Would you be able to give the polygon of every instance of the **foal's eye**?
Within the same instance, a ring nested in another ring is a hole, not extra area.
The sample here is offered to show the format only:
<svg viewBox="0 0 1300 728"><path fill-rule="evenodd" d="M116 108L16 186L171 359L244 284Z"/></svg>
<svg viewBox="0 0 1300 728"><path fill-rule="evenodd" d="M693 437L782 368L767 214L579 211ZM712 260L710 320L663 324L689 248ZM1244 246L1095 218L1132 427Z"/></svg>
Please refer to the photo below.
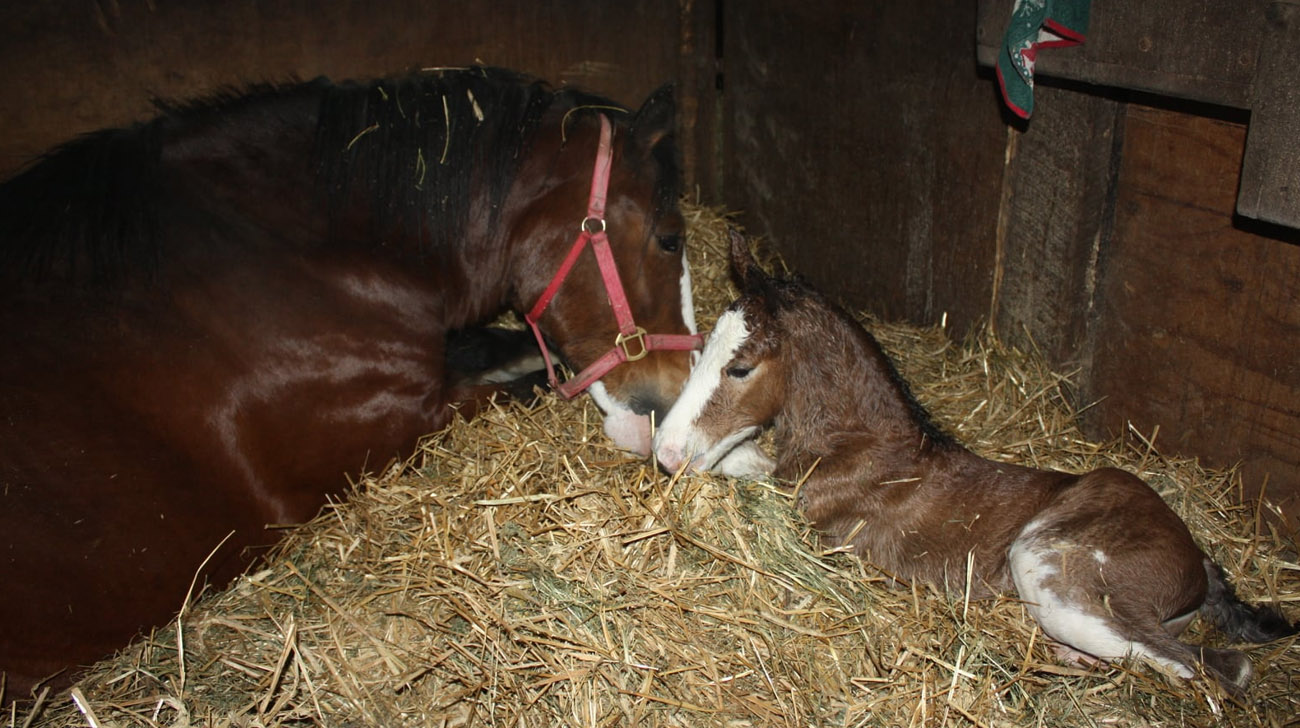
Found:
<svg viewBox="0 0 1300 728"><path fill-rule="evenodd" d="M747 377L752 373L753 369L752 367L740 366L727 367L726 372L727 376L736 379L743 379Z"/></svg>
<svg viewBox="0 0 1300 728"><path fill-rule="evenodd" d="M666 252L675 253L681 250L682 243L682 239L680 235L664 235L658 237L658 243L662 250Z"/></svg>

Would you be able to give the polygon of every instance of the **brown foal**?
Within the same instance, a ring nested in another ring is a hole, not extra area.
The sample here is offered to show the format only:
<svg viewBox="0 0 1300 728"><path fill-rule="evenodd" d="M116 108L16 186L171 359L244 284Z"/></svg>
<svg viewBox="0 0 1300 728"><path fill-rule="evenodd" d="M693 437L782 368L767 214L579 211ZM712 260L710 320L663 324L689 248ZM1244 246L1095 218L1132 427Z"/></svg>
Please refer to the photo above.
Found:
<svg viewBox="0 0 1300 728"><path fill-rule="evenodd" d="M777 478L795 480L810 472L800 491L799 506L832 543L850 545L856 554L896 576L983 598L1015 589L1063 657L1079 661L1142 658L1186 679L1202 667L1227 689L1240 695L1251 676L1251 663L1242 651L1190 645L1176 639L1198 611L1234 641L1265 642L1295 634L1295 628L1274 610L1241 603L1220 569L1196 544L1184 523L1149 486L1132 474L1110 467L1082 474L1040 470L982 459L935 426L873 337L853 318L801 282L770 278L754 261L743 238L732 233L732 272L742 293L719 320L682 393L656 433L655 452L663 468L708 470L769 423L775 423Z"/></svg>

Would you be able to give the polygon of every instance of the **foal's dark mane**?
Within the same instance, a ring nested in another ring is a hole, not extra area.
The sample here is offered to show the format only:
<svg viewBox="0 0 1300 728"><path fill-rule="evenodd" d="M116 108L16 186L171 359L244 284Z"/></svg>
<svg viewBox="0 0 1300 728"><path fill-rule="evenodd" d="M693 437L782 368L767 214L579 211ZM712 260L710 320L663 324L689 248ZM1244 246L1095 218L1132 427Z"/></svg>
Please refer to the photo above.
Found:
<svg viewBox="0 0 1300 728"><path fill-rule="evenodd" d="M261 109L290 115L296 103L315 113L313 157L303 160L305 171L316 174L316 189L286 188L285 193L316 195L324 215L341 208L346 197L358 192L372 203L377 230L401 230L416 237L427 250L457 245L462 239L474 186L481 183L489 196L489 222L495 224L503 199L547 109L594 107L616 118L622 108L605 99L569 89L554 90L539 81L502 69L472 68L460 71L420 72L371 82L334 84L325 79L228 90L185 104L158 102L160 115L151 121L90 133L52 150L18 175L0 185L0 279L55 276L110 284L132 270L153 271L164 251L158 223L162 152L174 133L217 123L234 114ZM674 156L657 154L656 207L676 199L679 174ZM571 134L581 117L573 113L566 124Z"/></svg>
<svg viewBox="0 0 1300 728"><path fill-rule="evenodd" d="M934 446L944 448L960 445L955 437L943 430L916 397L906 379L901 375L892 359L869 330L840 306L831 301L824 295L797 276L770 280L771 290L763 295L765 301L778 301L778 309L793 308L794 304L802 299L811 303L814 315L821 316L823 312L829 312L836 323L857 337L862 344L881 366L890 384L899 394L904 403L913 422L926 440Z"/></svg>

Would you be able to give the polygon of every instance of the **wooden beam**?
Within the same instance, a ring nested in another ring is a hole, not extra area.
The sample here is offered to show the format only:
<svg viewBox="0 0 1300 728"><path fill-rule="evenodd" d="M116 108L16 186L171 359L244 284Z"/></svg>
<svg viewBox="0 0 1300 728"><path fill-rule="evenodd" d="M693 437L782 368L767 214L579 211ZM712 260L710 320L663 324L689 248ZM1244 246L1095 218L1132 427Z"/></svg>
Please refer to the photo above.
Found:
<svg viewBox="0 0 1300 728"><path fill-rule="evenodd" d="M1109 87L1130 89L1238 108L1249 108L1251 101L1251 84L1261 43L1260 34L1265 13L1264 0L1165 0L1158 4L1136 0L1094 0L1086 42L1078 47L1045 49L1037 58L1035 73ZM978 62L987 66L995 65L1014 0L979 0L976 34Z"/></svg>
<svg viewBox="0 0 1300 728"><path fill-rule="evenodd" d="M1251 118L1242 165L1237 207L1238 214L1300 229L1300 83L1300 5L1289 3L1273 3L1268 7L1266 29L1252 92Z"/></svg>

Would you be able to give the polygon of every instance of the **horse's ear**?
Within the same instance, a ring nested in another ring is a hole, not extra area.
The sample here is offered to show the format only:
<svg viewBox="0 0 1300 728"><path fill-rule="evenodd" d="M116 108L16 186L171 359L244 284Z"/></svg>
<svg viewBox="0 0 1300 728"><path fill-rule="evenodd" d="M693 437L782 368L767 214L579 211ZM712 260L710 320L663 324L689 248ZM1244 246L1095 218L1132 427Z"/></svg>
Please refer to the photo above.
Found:
<svg viewBox="0 0 1300 728"><path fill-rule="evenodd" d="M653 149L666 138L673 136L676 126L676 109L674 85L670 83L661 87L651 94L632 118L630 143L643 152L648 152Z"/></svg>
<svg viewBox="0 0 1300 728"><path fill-rule="evenodd" d="M733 280L737 287L742 293L754 292L767 277L765 273L754 258L750 250L748 242L742 234L734 228L728 228L730 244L730 267Z"/></svg>

